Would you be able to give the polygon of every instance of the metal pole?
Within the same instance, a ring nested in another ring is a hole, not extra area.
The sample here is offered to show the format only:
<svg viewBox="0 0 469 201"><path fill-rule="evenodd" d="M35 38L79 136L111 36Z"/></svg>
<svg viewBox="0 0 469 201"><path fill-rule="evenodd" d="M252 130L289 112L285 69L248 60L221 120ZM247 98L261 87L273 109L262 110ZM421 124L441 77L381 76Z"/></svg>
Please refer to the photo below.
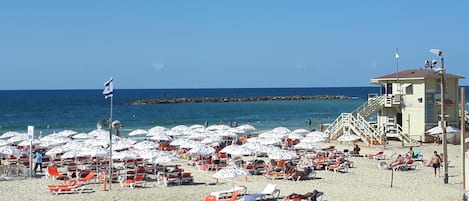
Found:
<svg viewBox="0 0 469 201"><path fill-rule="evenodd" d="M466 170L465 163L465 154L466 150L465 133L465 88L463 87L460 88L461 104L461 116L460 121L461 137L460 141L461 141L462 167L463 187L463 192L467 191L466 190L466 175L465 168Z"/></svg>
<svg viewBox="0 0 469 201"><path fill-rule="evenodd" d="M441 92L440 96L441 112L441 125L440 125L442 129L443 147L443 152L444 172L444 183L447 184L448 182L448 162L447 155L448 157L447 150L447 135L446 130L445 111L445 102L444 104L445 96L444 98L445 90L445 78L444 59L442 53L441 56L441 83L441 88L440 92Z"/></svg>
<svg viewBox="0 0 469 201"><path fill-rule="evenodd" d="M113 96L111 96L110 107L110 111L109 128L109 132L110 136L109 137L109 147L110 151L109 156L109 190L111 190L112 182L112 174L113 176L112 169L112 134L112 120L113 102Z"/></svg>

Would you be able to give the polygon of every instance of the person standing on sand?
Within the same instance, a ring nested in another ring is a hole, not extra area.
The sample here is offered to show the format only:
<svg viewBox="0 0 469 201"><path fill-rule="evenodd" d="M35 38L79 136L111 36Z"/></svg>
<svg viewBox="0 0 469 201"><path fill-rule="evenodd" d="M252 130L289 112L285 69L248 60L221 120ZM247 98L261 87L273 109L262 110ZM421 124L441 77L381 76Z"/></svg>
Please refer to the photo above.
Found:
<svg viewBox="0 0 469 201"><path fill-rule="evenodd" d="M431 159L430 163L434 169L434 173L435 177L440 177L440 168L442 160L440 156L437 152L438 151L434 151L434 155Z"/></svg>
<svg viewBox="0 0 469 201"><path fill-rule="evenodd" d="M42 159L43 157L41 152L40 151L36 151L35 155L35 159L34 174L36 174L37 170L38 166L39 167L41 174L42 172Z"/></svg>

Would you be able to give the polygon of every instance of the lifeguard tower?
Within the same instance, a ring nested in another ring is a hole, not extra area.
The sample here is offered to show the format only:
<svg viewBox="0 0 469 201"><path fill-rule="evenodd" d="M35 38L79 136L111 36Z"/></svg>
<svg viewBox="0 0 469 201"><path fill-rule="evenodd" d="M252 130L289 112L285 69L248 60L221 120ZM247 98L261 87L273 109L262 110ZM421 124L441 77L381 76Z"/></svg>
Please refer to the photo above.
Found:
<svg viewBox="0 0 469 201"><path fill-rule="evenodd" d="M445 99L441 101L441 75L434 68L434 64L427 64L425 68L405 70L371 79L371 83L381 87L380 94L371 95L366 102L350 113L343 113L325 130L331 139L335 139L344 134L351 133L358 135L365 142L380 144L389 138L395 138L407 143L427 142L434 139L425 135L425 131L431 128L439 125L440 117L440 105L445 103L445 115L447 126L452 126L459 127L458 88L459 80L465 77L445 73ZM376 124L371 124L367 121L373 117L376 117Z"/></svg>

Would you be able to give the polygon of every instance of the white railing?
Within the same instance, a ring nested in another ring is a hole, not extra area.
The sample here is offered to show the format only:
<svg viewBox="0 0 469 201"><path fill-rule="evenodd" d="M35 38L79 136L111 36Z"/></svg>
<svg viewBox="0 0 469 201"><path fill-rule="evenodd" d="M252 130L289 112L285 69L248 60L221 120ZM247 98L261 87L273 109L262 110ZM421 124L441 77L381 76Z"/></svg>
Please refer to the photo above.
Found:
<svg viewBox="0 0 469 201"><path fill-rule="evenodd" d="M378 110L383 107L386 102L388 97L386 96L377 96L369 100L360 106L351 113L354 115L359 114L363 116L364 118L368 118L370 115L374 113Z"/></svg>

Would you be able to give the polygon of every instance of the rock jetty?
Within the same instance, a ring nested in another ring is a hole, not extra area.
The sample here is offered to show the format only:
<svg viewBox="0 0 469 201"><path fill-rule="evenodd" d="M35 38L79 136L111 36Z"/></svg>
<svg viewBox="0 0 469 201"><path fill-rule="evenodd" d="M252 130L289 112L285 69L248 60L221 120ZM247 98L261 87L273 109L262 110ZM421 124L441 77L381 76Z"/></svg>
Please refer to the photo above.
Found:
<svg viewBox="0 0 469 201"><path fill-rule="evenodd" d="M142 99L133 101L129 104L137 105L148 104L166 104L187 103L197 103L220 102L241 102L264 101L279 101L302 100L318 100L341 99L350 99L350 97L341 95L315 95L313 96L267 96L245 97L206 97L184 98L173 98L151 99Z"/></svg>

